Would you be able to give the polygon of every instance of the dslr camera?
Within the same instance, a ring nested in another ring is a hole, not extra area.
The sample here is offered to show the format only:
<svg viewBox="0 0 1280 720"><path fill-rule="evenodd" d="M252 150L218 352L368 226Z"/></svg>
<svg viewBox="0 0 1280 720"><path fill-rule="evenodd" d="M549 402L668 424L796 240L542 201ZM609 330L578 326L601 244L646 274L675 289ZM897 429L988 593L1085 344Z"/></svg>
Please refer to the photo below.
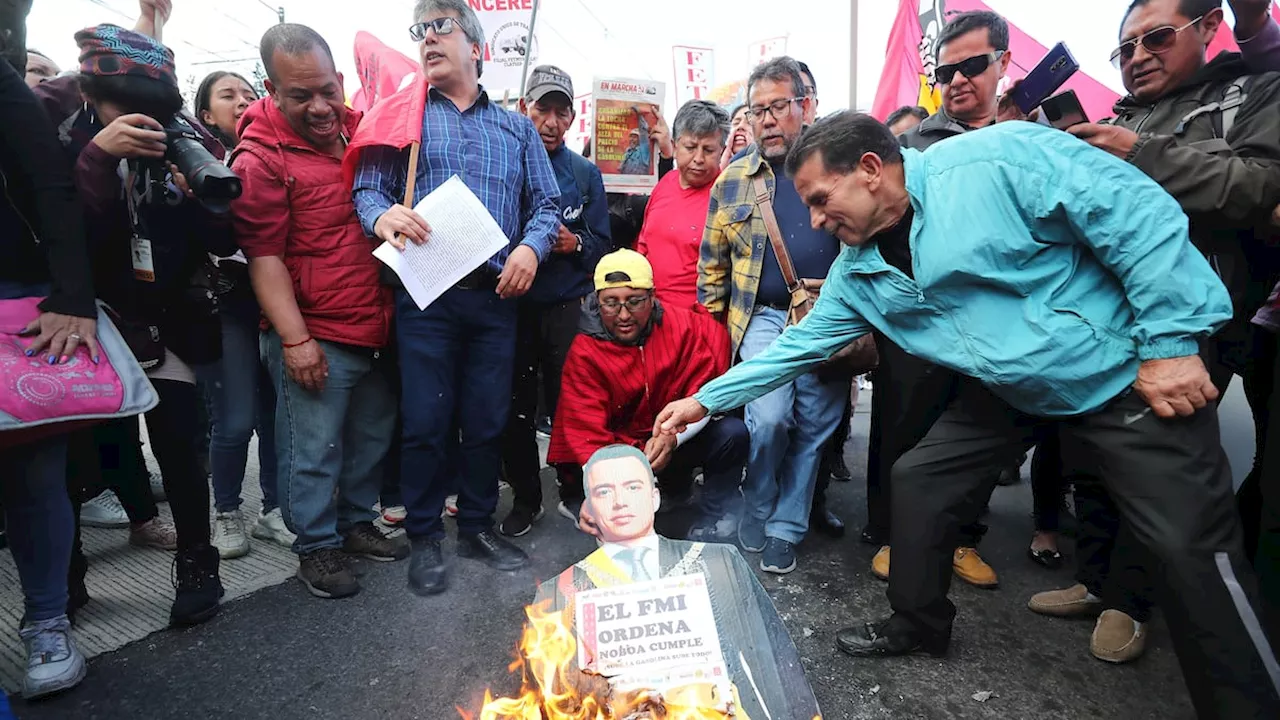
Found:
<svg viewBox="0 0 1280 720"><path fill-rule="evenodd" d="M175 165L185 178L192 191L201 202L212 211L220 213L228 212L231 201L242 195L242 183L236 174L221 161L214 157L204 146L201 134L180 114L175 114L164 125L167 148L164 160Z"/></svg>

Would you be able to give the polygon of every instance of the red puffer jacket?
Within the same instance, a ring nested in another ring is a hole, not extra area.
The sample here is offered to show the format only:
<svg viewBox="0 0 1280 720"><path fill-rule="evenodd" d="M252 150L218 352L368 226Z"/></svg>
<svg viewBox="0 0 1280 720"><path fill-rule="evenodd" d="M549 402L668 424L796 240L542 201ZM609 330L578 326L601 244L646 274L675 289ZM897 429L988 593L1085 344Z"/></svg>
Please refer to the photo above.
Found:
<svg viewBox="0 0 1280 720"><path fill-rule="evenodd" d="M234 150L231 166L242 179L245 191L232 207L237 242L248 257L282 256L293 280L295 296L309 332L314 338L364 347L381 348L388 342L392 304L390 291L379 280L379 262L372 256L373 242L363 233L351 197L351 187L343 182L341 160L318 150L297 134L269 97L251 105L240 120L240 142ZM362 116L349 110L344 123L347 136L353 135Z"/></svg>
<svg viewBox="0 0 1280 720"><path fill-rule="evenodd" d="M548 464L565 463L584 465L594 451L611 444L625 444L642 448L651 436L655 417L668 403L694 394L707 382L725 373L729 365L729 335L700 305L690 309L656 306L648 336L635 346L618 344L603 328L594 294L587 296L579 329L564 365L561 388L548 456Z"/></svg>

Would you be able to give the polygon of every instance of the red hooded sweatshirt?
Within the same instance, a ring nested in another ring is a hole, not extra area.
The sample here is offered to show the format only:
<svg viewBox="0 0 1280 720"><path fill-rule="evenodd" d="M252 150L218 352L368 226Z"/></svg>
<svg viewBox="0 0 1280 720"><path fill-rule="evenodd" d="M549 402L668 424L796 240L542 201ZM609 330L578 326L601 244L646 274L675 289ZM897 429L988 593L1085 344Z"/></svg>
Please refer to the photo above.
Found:
<svg viewBox="0 0 1280 720"><path fill-rule="evenodd" d="M642 449L651 436L656 415L671 401L691 396L706 383L728 371L729 363L729 337L725 328L714 320L700 305L690 309L656 306L648 333L637 345L622 345L604 330L594 293L587 296L579 329L564 365L561 388L548 456L548 464L565 463L583 466L594 452L610 444L628 444Z"/></svg>
<svg viewBox="0 0 1280 720"><path fill-rule="evenodd" d="M373 242L363 232L352 201L350 184L343 181L341 160L318 150L296 133L271 99L266 97L249 107L239 122L240 141L233 152L231 166L243 181L243 195L231 204L236 238L246 257L282 256L293 280L295 296L309 333L316 339L379 349L388 343L392 305L391 291L379 281L379 262L372 256ZM344 123L344 134L352 138L361 119L360 113L348 110Z"/></svg>

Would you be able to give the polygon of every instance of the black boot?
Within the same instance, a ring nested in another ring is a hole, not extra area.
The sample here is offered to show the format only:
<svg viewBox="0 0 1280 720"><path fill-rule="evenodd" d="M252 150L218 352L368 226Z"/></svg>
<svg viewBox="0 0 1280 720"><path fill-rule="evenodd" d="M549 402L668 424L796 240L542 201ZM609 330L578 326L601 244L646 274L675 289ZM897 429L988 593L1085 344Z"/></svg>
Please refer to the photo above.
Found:
<svg viewBox="0 0 1280 720"><path fill-rule="evenodd" d="M191 626L203 623L218 613L220 600L224 594L219 575L220 558L217 549L207 545L199 547L179 550L174 562L176 578L174 584L176 595L171 611L170 626Z"/></svg>
<svg viewBox="0 0 1280 720"><path fill-rule="evenodd" d="M909 622L897 615L887 618L840 630L837 635L837 646L842 652L857 657L877 657L916 654L926 654L935 657L945 656L949 645L950 634L933 634L920 631Z"/></svg>
<svg viewBox="0 0 1280 720"><path fill-rule="evenodd" d="M845 460L842 446L835 446L833 450L827 452L826 464L832 479L839 482L848 482L853 479L852 472L848 467Z"/></svg>

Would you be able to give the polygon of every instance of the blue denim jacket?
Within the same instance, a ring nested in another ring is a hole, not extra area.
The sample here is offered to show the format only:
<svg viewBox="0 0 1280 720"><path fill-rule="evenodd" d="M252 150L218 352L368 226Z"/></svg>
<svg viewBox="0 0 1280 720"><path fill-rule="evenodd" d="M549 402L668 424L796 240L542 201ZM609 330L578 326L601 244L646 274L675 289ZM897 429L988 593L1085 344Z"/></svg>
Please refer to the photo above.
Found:
<svg viewBox="0 0 1280 720"><path fill-rule="evenodd" d="M1224 325L1233 314L1227 291L1188 237L1188 221L1175 200L1138 169L1063 132L1032 123L1012 122L957 136L926 151L904 150L906 186L915 214L910 235L915 280L885 262L875 242L842 250L813 311L798 325L788 328L770 349L705 386L695 397L713 413L739 406L797 377L874 327L912 354L976 379L1017 409L1037 416L1060 417L1093 412L1133 385L1140 361L1196 355L1199 341Z"/></svg>

